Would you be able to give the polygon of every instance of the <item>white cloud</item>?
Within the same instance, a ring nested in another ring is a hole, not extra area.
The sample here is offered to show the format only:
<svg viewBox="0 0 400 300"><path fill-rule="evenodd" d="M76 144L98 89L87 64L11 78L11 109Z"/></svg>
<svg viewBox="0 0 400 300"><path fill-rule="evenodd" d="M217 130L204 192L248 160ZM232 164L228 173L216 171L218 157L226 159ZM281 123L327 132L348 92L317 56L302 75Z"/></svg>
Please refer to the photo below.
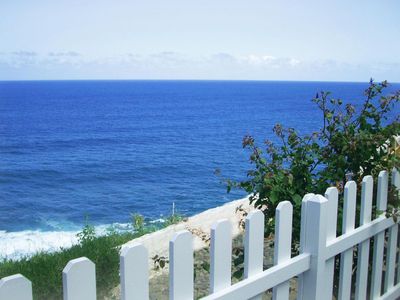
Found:
<svg viewBox="0 0 400 300"><path fill-rule="evenodd" d="M12 55L20 57L34 57L38 55L39 54L33 51L15 51L11 53Z"/></svg>
<svg viewBox="0 0 400 300"><path fill-rule="evenodd" d="M80 53L73 51L68 51L66 52L50 52L49 51L48 56L61 57L76 57L80 56Z"/></svg>
<svg viewBox="0 0 400 300"><path fill-rule="evenodd" d="M272 63L277 60L277 58L273 56L269 55L259 55L251 54L240 58L243 59L241 60L250 64L257 65L267 65Z"/></svg>
<svg viewBox="0 0 400 300"><path fill-rule="evenodd" d="M297 59L293 58L292 57L289 61L289 64L292 66L296 66L301 63L301 61Z"/></svg>
<svg viewBox="0 0 400 300"><path fill-rule="evenodd" d="M146 55L135 53L127 53L114 56L90 57L82 53L72 51L50 52L44 54L31 51L16 51L12 52L2 52L0 56L0 79L97 79L244 79L277 80L364 80L370 77L386 79L393 81L400 81L398 73L399 63L376 63L362 64L348 63L332 60L304 61L294 57L281 57L265 54L235 55L223 52L201 56L190 56L186 54L172 51L164 51Z"/></svg>

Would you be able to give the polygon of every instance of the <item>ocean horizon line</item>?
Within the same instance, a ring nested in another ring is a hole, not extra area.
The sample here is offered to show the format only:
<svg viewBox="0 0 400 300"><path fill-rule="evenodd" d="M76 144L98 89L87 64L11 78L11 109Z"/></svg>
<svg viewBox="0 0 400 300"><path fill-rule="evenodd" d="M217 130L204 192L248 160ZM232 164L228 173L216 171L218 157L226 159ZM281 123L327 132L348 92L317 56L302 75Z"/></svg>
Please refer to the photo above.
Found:
<svg viewBox="0 0 400 300"><path fill-rule="evenodd" d="M262 82L281 83L291 83L295 82L302 83L324 83L357 84L361 84L368 83L369 80L362 81L358 80L354 81L350 80L299 80L291 79L287 80L273 79L178 79L154 79L150 78L136 79L96 79L82 78L80 79L4 79L0 79L0 82L130 82L128 81L135 82L257 82L264 83ZM391 84L400 84L400 82L387 80ZM381 80L374 80L375 81L383 81Z"/></svg>

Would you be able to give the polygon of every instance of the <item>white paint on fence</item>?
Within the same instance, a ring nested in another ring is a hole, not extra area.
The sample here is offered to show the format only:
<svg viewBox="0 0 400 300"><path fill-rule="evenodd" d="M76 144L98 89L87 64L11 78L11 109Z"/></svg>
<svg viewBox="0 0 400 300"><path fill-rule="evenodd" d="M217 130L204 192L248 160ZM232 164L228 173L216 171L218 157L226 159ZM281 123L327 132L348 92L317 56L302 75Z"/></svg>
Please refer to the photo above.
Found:
<svg viewBox="0 0 400 300"><path fill-rule="evenodd" d="M301 254L278 266L274 266L264 271L239 282L226 289L203 298L201 300L240 300L252 298L264 292L264 291L274 287L308 270L310 265L310 254Z"/></svg>
<svg viewBox="0 0 400 300"><path fill-rule="evenodd" d="M342 228L342 234L350 233L354 230L355 224L356 205L357 193L357 189L355 181L351 181L346 183L344 190L344 200ZM353 247L341 253L340 265L339 288L339 300L345 300L351 298L351 282L352 278L353 258Z"/></svg>
<svg viewBox="0 0 400 300"><path fill-rule="evenodd" d="M66 266L63 271L63 290L64 300L96 300L96 285L95 268L95 264L86 257L82 257L77 259L71 260Z"/></svg>
<svg viewBox="0 0 400 300"><path fill-rule="evenodd" d="M247 278L254 276L263 272L264 243L264 214L260 211L255 210L249 213L245 221L245 233L244 256L245 254L244 263L244 277ZM254 297L252 300L262 300L262 295Z"/></svg>
<svg viewBox="0 0 400 300"><path fill-rule="evenodd" d="M326 190L325 196L328 201L328 213L326 223L327 221L327 227L326 238L327 242L335 239L337 235L337 219L338 203L339 195L337 187L331 187ZM333 295L334 266L335 268L335 257L331 257L333 258L328 259L326 263L326 278L327 276L325 289L327 295Z"/></svg>
<svg viewBox="0 0 400 300"><path fill-rule="evenodd" d="M303 242L302 249L303 253L308 253L311 255L310 268L309 270L300 275L302 287L301 288L301 294L299 294L299 298L303 300L317 300L328 299L325 287L329 284L326 279L326 263L323 255L326 245L326 235L328 210L328 202L326 198L320 195L317 195L306 201L306 211L305 229L306 233Z"/></svg>
<svg viewBox="0 0 400 300"><path fill-rule="evenodd" d="M367 239L358 246L357 272L356 277L356 284L355 299L359 300L363 300L367 299L367 290L368 276L370 240ZM367 176L363 178L362 185L361 203L360 220L360 226L369 223L371 220L372 209L373 187L373 180L372 176Z"/></svg>
<svg viewBox="0 0 400 300"><path fill-rule="evenodd" d="M382 276L383 266L384 244L385 232L383 231L374 236L374 243L373 256L371 282L371 292L370 292L372 299L379 297L381 294ZM385 171L381 171L378 177L377 200L376 206L378 211L384 212L377 215L382 216L387 207L388 185L388 173Z"/></svg>
<svg viewBox="0 0 400 300"><path fill-rule="evenodd" d="M122 249L120 259L121 290L121 300L149 300L149 285L148 254L147 250L142 244L135 244L137 245L127 246Z"/></svg>
<svg viewBox="0 0 400 300"><path fill-rule="evenodd" d="M392 185L393 185L398 189L400 189L400 172L398 170L394 169L392 171Z"/></svg>
<svg viewBox="0 0 400 300"><path fill-rule="evenodd" d="M32 300L32 285L30 281L26 278L20 274L16 274L11 276L5 277L0 280L0 300Z"/></svg>
<svg viewBox="0 0 400 300"><path fill-rule="evenodd" d="M315 195L312 193L308 193L303 197L301 207L301 218L300 239L300 253L304 253L305 251L306 232L307 210L307 206L308 200L310 200ZM303 290L303 285L304 287L303 280L303 276L299 276L298 279L298 300L302 300Z"/></svg>
<svg viewBox="0 0 400 300"><path fill-rule="evenodd" d="M386 263L385 281L384 288L385 292L389 291L394 285L394 280L396 263L397 249L398 226L398 224L395 224L389 228L388 235L388 243ZM392 172L392 184L396 186L396 183L400 184L398 173L395 169Z"/></svg>
<svg viewBox="0 0 400 300"><path fill-rule="evenodd" d="M263 271L264 233L264 214L260 211L253 211L246 218L244 279L231 286L231 257L232 247L230 222L224 220L217 222L211 229L211 294L202 300L224 299L228 300L259 299L266 290L273 288L273 296L274 300L289 299L289 280L298 275L298 300L324 300L332 299L332 292L334 261L336 255L341 254L340 265L339 300L351 299L353 257L353 247L359 246L355 299L367 299L369 240L374 237L370 298L384 300L400 298L400 267L396 268L399 275L395 276L398 247L397 243L398 227L391 218L386 218L385 213L379 213L375 219L371 221L373 193L373 181L371 176L367 176L363 179L361 201L360 226L355 228L357 188L355 182L345 183L344 194L342 234L338 237L336 232L338 203L338 190L330 187L326 193L326 198L320 195L307 194L303 199L301 209L300 254L291 259L292 205L286 201L278 205L276 215L274 266ZM170 243L170 300L193 300L193 253L192 236L187 230L175 234ZM121 286L121 296L123 300L149 300L148 265L148 252L142 245L137 244L122 250L120 260ZM79 258L68 263L63 272L64 300L96 300L95 266L88 258ZM32 287L29 280L20 275L14 275L0 279L0 300L32 300ZM384 171L379 174L376 204L378 210L385 210L387 205L388 189L388 174ZM386 230L389 231L386 268L384 286L385 293L381 296L381 286L383 270L384 236ZM400 185L400 174L394 170L392 174L393 183Z"/></svg>
<svg viewBox="0 0 400 300"><path fill-rule="evenodd" d="M400 174L397 169L393 169L392 172L392 185L394 185L398 190L397 189L398 193L400 189ZM400 250L399 252L398 259L397 276L397 282L400 283ZM398 245L397 250L400 246L400 245ZM399 197L400 195L400 194L398 195ZM400 242L399 240L398 243ZM400 295L399 296L400 298Z"/></svg>
<svg viewBox="0 0 400 300"><path fill-rule="evenodd" d="M171 240L169 245L170 261L169 294L171 300L189 300L193 299L194 276L193 269L193 247L192 236L190 232L184 230L175 234Z"/></svg>
<svg viewBox="0 0 400 300"><path fill-rule="evenodd" d="M386 211L387 207L388 189L388 172L386 171L381 171L378 176L377 198L377 210L381 211L382 212Z"/></svg>
<svg viewBox="0 0 400 300"><path fill-rule="evenodd" d="M278 204L276 211L275 226L274 256L274 265L278 265L286 262L290 260L291 256L292 227L293 209L292 205L289 201L285 201ZM289 298L289 281L287 281L273 288L273 300L283 300Z"/></svg>
<svg viewBox="0 0 400 300"><path fill-rule="evenodd" d="M217 222L211 227L211 251L210 256L211 260L210 269L210 287L211 293L219 291L230 286L231 284L231 275L232 253L232 242L231 225L229 221L225 219Z"/></svg>
<svg viewBox="0 0 400 300"><path fill-rule="evenodd" d="M300 252L304 252L304 248L306 237L306 233L307 207L307 203L311 198L315 196L313 193L308 193L303 197L301 207L301 217L300 244Z"/></svg>
<svg viewBox="0 0 400 300"><path fill-rule="evenodd" d="M396 263L397 246L398 226L397 224L396 224L389 228L388 248L387 249L386 268L385 279L385 283L384 288L385 292L391 289L394 285L394 279Z"/></svg>

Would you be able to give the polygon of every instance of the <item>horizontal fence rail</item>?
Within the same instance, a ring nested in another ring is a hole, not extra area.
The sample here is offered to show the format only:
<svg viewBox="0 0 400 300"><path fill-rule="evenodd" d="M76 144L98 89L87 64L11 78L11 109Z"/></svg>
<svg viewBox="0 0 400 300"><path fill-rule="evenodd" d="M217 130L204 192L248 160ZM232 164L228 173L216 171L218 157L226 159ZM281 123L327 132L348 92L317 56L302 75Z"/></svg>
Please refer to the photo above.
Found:
<svg viewBox="0 0 400 300"><path fill-rule="evenodd" d="M228 220L217 221L211 228L210 261L210 294L202 299L207 300L225 299L236 300L250 299L260 300L265 291L272 289L273 300L289 299L290 279L297 278L298 285L297 298L301 300L317 300L332 299L333 294L337 295L337 299L396 299L400 297L400 277L398 235L398 224L384 215L387 208L389 180L388 172L383 171L378 175L377 190L374 192L374 179L368 175L362 180L360 203L357 198L357 184L351 180L345 184L343 194L343 206L339 207L340 202L338 189L334 187L328 188L324 196L311 194L305 195L302 202L301 213L300 253L292 258L292 248L293 208L291 203L287 201L280 202L276 209L273 266L263 270L264 250L264 214L260 211L256 210L248 214L245 220L244 253L244 279L235 284L231 284L232 270L232 226ZM194 299L194 258L192 234L185 230L176 233L170 241L169 250L169 300L187 300ZM121 249L120 259L121 300L149 300L149 282L148 251L142 244L134 244ZM96 296L95 264L83 256L69 262L63 270L62 279L64 300L95 300ZM0 280L0 300L32 300L32 283L21 274L6 277ZM398 171L392 170L392 184L400 188L400 177ZM337 236L338 208L342 209L341 235ZM338 265L338 283L336 291L333 290L336 265ZM355 283L352 278L354 263L352 258L357 253ZM340 256L339 265L335 260ZM361 209L357 215L357 206ZM373 209L376 205L375 215Z"/></svg>

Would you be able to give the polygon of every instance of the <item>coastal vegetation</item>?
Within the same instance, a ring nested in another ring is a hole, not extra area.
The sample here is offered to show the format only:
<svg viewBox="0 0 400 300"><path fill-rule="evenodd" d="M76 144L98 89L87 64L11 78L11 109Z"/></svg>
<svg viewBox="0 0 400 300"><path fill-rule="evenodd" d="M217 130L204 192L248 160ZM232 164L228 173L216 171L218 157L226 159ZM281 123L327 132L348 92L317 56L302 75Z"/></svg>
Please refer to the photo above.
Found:
<svg viewBox="0 0 400 300"><path fill-rule="evenodd" d="M250 162L252 167L247 173L247 179L242 181L227 180L228 192L233 188L239 188L250 194L250 201L263 210L266 217L265 231L267 260L273 256L269 237L273 235L275 210L280 201L289 200L294 206L293 236L294 245L293 252L297 251L300 233L300 210L302 198L306 192L323 194L328 186L336 186L342 196L346 180L354 180L360 187L363 176L372 175L376 178L379 171L400 167L400 160L394 137L400 134L399 112L400 91L389 94L385 93L388 82L375 83L371 80L369 87L365 90L365 99L354 104L338 98L333 98L329 92L319 92L312 101L321 112L321 128L310 134L303 135L294 128L287 128L278 123L273 129L276 136L276 141L266 140L263 146L259 146L251 135L243 138L243 147L250 152ZM182 216L174 214L159 226L147 226L143 215L131 214L132 231L120 232L111 226L104 236L97 236L94 227L87 221L78 236L79 243L70 248L51 253L40 253L17 260L3 259L0 263L0 278L18 273L22 274L33 282L34 299L62 299L62 271L69 260L84 256L93 261L96 266L97 293L101 299L114 297L112 290L119 284L119 252L121 245L133 239L183 220ZM209 248L195 253L195 279L205 287L210 267L208 263ZM238 240L233 243L233 282L243 277L243 244ZM396 218L399 214L399 196L391 186L388 214ZM168 265L168 257L156 255L153 259L155 268L162 269ZM238 225L243 227L244 213L239 206L236 213L243 214L242 222ZM197 295L204 295L204 289L196 291ZM204 241L209 241L209 237L204 235ZM339 233L342 225L338 224ZM273 262L267 262L269 267ZM201 231L198 236L203 237Z"/></svg>
<svg viewBox="0 0 400 300"><path fill-rule="evenodd" d="M371 79L368 88L364 92L365 100L353 103L335 98L328 92L318 92L312 101L321 112L321 127L311 134L301 134L294 128L286 128L280 124L276 124L273 130L276 137L276 143L267 138L262 146L256 143L255 139L249 135L243 138L243 147L250 152L249 160L252 167L247 173L247 179L240 181L226 180L228 192L233 188L243 189L250 194L250 201L258 208L262 209L266 217L265 237L273 235L275 210L280 201L288 200L294 205L293 227L294 252L297 250L300 234L300 218L302 197L307 193L324 194L327 187L333 186L337 187L342 201L345 182L352 179L361 187L362 178L366 175L372 175L375 179L381 170L400 169L400 158L395 138L400 132L400 118L399 114L400 90L393 93L385 92L389 85L386 81L377 84ZM398 216L400 203L398 195L391 186L388 203L388 213L395 218ZM338 220L342 219L340 210ZM342 225L338 224L339 233Z"/></svg>
<svg viewBox="0 0 400 300"><path fill-rule="evenodd" d="M160 229L182 219L182 217L178 215L168 217L165 222L157 225L146 225L143 216L135 213L132 217L132 231L120 232L111 226L105 235L100 236L96 236L94 226L90 224L87 219L81 231L77 235L79 243L69 248L54 252L40 252L33 255L16 260L5 259L0 262L0 278L20 273L29 279L32 283L34 299L62 299L62 271L68 262L73 259L84 256L93 261L96 266L96 282L98 295L100 299L111 297L112 289L118 285L119 281L119 257L120 246L131 240Z"/></svg>

